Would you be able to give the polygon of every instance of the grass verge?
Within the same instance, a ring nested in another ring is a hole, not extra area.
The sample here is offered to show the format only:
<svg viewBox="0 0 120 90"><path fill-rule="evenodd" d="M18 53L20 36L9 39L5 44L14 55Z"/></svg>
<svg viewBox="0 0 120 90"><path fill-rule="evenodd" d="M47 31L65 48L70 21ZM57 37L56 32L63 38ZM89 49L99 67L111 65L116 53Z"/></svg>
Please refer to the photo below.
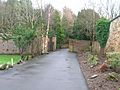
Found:
<svg viewBox="0 0 120 90"><path fill-rule="evenodd" d="M11 64L11 58L13 58L13 63L16 64L20 59L20 55L0 55L0 64Z"/></svg>

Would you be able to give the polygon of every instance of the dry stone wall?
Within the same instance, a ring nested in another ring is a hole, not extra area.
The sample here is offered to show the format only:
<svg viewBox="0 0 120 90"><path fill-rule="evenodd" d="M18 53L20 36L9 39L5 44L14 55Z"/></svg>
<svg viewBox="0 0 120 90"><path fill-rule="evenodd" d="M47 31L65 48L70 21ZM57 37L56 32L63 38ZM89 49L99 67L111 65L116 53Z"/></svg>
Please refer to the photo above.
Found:
<svg viewBox="0 0 120 90"><path fill-rule="evenodd" d="M109 36L106 47L106 51L109 52L115 51L116 52L120 52L120 17L118 18L111 23Z"/></svg>

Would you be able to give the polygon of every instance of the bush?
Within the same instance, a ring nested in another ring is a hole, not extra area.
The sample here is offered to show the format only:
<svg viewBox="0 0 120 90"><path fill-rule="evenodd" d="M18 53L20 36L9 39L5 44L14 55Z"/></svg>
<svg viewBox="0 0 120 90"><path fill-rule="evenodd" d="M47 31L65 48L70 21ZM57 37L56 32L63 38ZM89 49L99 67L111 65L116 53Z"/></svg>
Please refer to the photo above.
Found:
<svg viewBox="0 0 120 90"><path fill-rule="evenodd" d="M97 65L98 63L98 59L97 55L95 55L89 54L87 58L89 63L92 65Z"/></svg>
<svg viewBox="0 0 120 90"><path fill-rule="evenodd" d="M107 79L107 80L114 81L118 81L120 77L120 74L119 74L115 72L112 72L108 74Z"/></svg>
<svg viewBox="0 0 120 90"><path fill-rule="evenodd" d="M108 63L113 69L120 68L120 52L114 52L112 53L107 53L107 61Z"/></svg>
<svg viewBox="0 0 120 90"><path fill-rule="evenodd" d="M109 20L105 19L106 18L102 18L98 20L96 24L96 38L99 43L101 48L104 48L106 45L108 39L109 33L110 24Z"/></svg>

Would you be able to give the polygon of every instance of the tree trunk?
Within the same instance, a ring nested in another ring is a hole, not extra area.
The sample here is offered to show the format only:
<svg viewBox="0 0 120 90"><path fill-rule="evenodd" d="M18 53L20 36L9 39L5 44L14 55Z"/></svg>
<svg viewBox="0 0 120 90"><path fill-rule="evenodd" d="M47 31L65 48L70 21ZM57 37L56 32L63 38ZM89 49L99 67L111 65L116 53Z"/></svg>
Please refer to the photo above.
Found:
<svg viewBox="0 0 120 90"><path fill-rule="evenodd" d="M40 50L39 52L40 49L39 44L40 46L39 41L39 37L37 37L37 44L36 42L37 46L37 55L40 55Z"/></svg>
<svg viewBox="0 0 120 90"><path fill-rule="evenodd" d="M32 59L35 55L34 54L34 47L33 42L35 41L32 41L31 46L31 51Z"/></svg>
<svg viewBox="0 0 120 90"><path fill-rule="evenodd" d="M19 49L21 60L23 60L23 49L19 48Z"/></svg>
<svg viewBox="0 0 120 90"><path fill-rule="evenodd" d="M19 49L21 60L25 60L25 51L26 49L21 48Z"/></svg>
<svg viewBox="0 0 120 90"><path fill-rule="evenodd" d="M100 48L100 52L99 57L100 63L103 63L105 60L105 48Z"/></svg>

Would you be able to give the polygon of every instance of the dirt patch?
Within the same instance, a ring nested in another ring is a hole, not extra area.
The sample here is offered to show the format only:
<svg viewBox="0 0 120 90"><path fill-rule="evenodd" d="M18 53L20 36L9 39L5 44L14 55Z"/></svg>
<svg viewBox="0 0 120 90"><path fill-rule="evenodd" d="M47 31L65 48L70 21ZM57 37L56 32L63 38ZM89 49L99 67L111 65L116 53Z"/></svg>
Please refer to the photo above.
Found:
<svg viewBox="0 0 120 90"><path fill-rule="evenodd" d="M80 66L81 69L85 77L88 84L89 90L119 90L120 86L120 80L116 81L111 81L106 79L108 75L108 73L112 72L112 70L110 70L110 69L104 72L100 72L98 69L98 66L100 65L94 66L96 67L91 67L91 65L87 62L86 58L86 54L84 53L79 53L78 55L78 59ZM95 78L91 79L91 75L92 77L94 75L99 75Z"/></svg>

